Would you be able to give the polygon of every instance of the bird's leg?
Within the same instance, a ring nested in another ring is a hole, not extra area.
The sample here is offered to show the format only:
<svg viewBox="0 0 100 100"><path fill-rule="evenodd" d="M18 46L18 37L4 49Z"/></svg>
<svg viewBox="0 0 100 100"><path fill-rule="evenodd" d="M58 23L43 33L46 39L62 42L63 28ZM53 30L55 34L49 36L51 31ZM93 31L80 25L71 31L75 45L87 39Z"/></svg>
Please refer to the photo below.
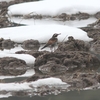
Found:
<svg viewBox="0 0 100 100"><path fill-rule="evenodd" d="M55 52L56 48L54 45L54 50Z"/></svg>
<svg viewBox="0 0 100 100"><path fill-rule="evenodd" d="M50 47L51 52L53 52L53 48Z"/></svg>

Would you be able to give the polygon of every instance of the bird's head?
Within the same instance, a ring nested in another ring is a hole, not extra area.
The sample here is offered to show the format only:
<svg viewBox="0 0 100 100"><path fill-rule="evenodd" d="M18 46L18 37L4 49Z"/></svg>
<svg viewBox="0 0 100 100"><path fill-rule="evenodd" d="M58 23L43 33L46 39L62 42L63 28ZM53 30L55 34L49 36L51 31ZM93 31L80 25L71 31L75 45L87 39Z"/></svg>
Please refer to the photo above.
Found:
<svg viewBox="0 0 100 100"><path fill-rule="evenodd" d="M52 37L56 37L62 33L57 34L56 32L55 35L54 33Z"/></svg>
<svg viewBox="0 0 100 100"><path fill-rule="evenodd" d="M69 36L68 39L69 40L71 41L75 39L74 38L73 36Z"/></svg>

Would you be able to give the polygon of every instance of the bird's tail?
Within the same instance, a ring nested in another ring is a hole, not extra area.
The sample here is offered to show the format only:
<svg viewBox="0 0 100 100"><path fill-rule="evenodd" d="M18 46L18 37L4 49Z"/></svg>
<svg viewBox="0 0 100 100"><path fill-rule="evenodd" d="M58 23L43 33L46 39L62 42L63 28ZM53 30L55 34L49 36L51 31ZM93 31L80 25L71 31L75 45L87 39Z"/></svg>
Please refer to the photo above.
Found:
<svg viewBox="0 0 100 100"><path fill-rule="evenodd" d="M48 46L46 45L42 47L41 50L45 48L46 47Z"/></svg>

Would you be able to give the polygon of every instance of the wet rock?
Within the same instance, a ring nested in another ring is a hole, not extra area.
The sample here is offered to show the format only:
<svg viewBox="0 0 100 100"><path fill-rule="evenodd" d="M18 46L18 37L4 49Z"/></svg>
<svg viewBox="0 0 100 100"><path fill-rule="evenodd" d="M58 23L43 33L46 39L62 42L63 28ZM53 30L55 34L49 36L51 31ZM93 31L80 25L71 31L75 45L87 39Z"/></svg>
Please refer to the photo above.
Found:
<svg viewBox="0 0 100 100"><path fill-rule="evenodd" d="M94 41L100 40L100 29L93 29L87 32L87 33L90 38L93 38Z"/></svg>
<svg viewBox="0 0 100 100"><path fill-rule="evenodd" d="M7 49L9 49L14 48L15 42L10 40L11 39L7 39L3 41L2 42L2 48Z"/></svg>
<svg viewBox="0 0 100 100"><path fill-rule="evenodd" d="M8 3L5 1L4 1L0 2L1 9L2 8L7 8L8 7Z"/></svg>
<svg viewBox="0 0 100 100"><path fill-rule="evenodd" d="M6 16L8 9L6 8L2 8L0 12L0 16Z"/></svg>
<svg viewBox="0 0 100 100"><path fill-rule="evenodd" d="M100 55L100 40L97 41L92 43L91 50L94 54L96 54Z"/></svg>
<svg viewBox="0 0 100 100"><path fill-rule="evenodd" d="M38 50L40 46L40 44L38 40L37 40L29 39L31 40L27 40L23 42L23 46L21 46L25 49L32 50Z"/></svg>
<svg viewBox="0 0 100 100"><path fill-rule="evenodd" d="M68 84L72 85L68 88L73 89L77 89L82 88L82 89L87 87L91 87L92 89L92 86L99 84L98 83L97 79L94 77L94 73L90 74L86 73L81 73L76 77L74 77L67 80L65 79L68 83ZM99 74L95 75L98 76L98 75ZM84 74L85 77L83 77Z"/></svg>
<svg viewBox="0 0 100 100"><path fill-rule="evenodd" d="M100 17L100 12L98 12L94 15L98 20Z"/></svg>
<svg viewBox="0 0 100 100"><path fill-rule="evenodd" d="M25 81L30 82L31 81L35 81L41 78L39 77L41 76L38 76L34 75L30 77L25 80Z"/></svg>
<svg viewBox="0 0 100 100"><path fill-rule="evenodd" d="M70 15L66 14L67 13L63 13L57 17L63 20L63 21L70 20Z"/></svg>
<svg viewBox="0 0 100 100"><path fill-rule="evenodd" d="M64 42L65 43L61 43L58 45L58 49L56 50L63 51L89 51L90 46L89 43L87 43L81 40L78 40L74 39L71 35L69 38L68 36L68 41Z"/></svg>
<svg viewBox="0 0 100 100"><path fill-rule="evenodd" d="M26 54L27 51L25 51L21 50L21 51L14 52L17 54Z"/></svg>
<svg viewBox="0 0 100 100"><path fill-rule="evenodd" d="M100 18L98 19L97 20L97 21L93 23L87 25L87 27L98 28L100 28Z"/></svg>
<svg viewBox="0 0 100 100"><path fill-rule="evenodd" d="M3 28L8 26L9 24L9 22L7 17L0 17L0 27Z"/></svg>
<svg viewBox="0 0 100 100"><path fill-rule="evenodd" d="M2 42L5 40L2 38L0 38L0 47L2 47Z"/></svg>
<svg viewBox="0 0 100 100"><path fill-rule="evenodd" d="M49 74L50 70L50 68L51 70L53 66L57 64L58 64L57 67L60 63L60 66L63 66L64 69L66 65L66 72L74 71L75 72L77 70L97 70L100 64L100 62L98 58L94 55L91 54L87 52L81 51L67 51L63 52L59 51L61 52L55 51L57 52L46 53L36 58L34 66L38 69L39 68L44 68L46 69L42 69L48 71ZM59 67L58 67L59 70L63 69ZM49 61L49 65L48 63ZM47 67L48 66L50 67Z"/></svg>
<svg viewBox="0 0 100 100"><path fill-rule="evenodd" d="M20 75L25 73L26 71L27 66L26 62L20 59L19 59L12 57L2 57L4 58L0 58L0 70L1 68L0 74L3 75Z"/></svg>
<svg viewBox="0 0 100 100"><path fill-rule="evenodd" d="M2 48L2 44L3 38L0 38L0 50L4 51L3 50L5 49Z"/></svg>
<svg viewBox="0 0 100 100"><path fill-rule="evenodd" d="M100 83L100 75L96 75L98 76L96 78L99 83Z"/></svg>
<svg viewBox="0 0 100 100"><path fill-rule="evenodd" d="M42 15L34 14L33 12L29 14L23 16L24 19L28 19L32 18L37 19L42 19L43 16Z"/></svg>
<svg viewBox="0 0 100 100"><path fill-rule="evenodd" d="M48 75L58 74L66 72L67 69L66 66L59 64L55 63L55 61L49 61L44 65L40 66L39 69L43 74L50 74Z"/></svg>
<svg viewBox="0 0 100 100"><path fill-rule="evenodd" d="M75 19L82 20L87 19L91 16L87 13L84 13L80 12L76 14L72 14L71 17L72 20L77 20Z"/></svg>
<svg viewBox="0 0 100 100"><path fill-rule="evenodd" d="M17 97L21 96L19 97L23 96L27 96L29 94L27 92L20 90L22 91L13 91L12 94L14 96L19 96Z"/></svg>

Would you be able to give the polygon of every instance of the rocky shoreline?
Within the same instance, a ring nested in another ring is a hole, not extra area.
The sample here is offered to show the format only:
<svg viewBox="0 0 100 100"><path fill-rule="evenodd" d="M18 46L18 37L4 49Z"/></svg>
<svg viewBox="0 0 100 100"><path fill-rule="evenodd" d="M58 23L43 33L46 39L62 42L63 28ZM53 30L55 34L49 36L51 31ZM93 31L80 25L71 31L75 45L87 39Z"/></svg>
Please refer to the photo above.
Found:
<svg viewBox="0 0 100 100"><path fill-rule="evenodd" d="M100 68L100 23L100 12L95 13L97 14L91 15L90 15L86 13L79 12L78 14L66 15L68 14L62 13L61 15L55 16L43 16L39 15L25 16L22 17L26 19L31 18L39 19L44 18L51 18L55 19L56 18L62 21L73 20L77 20L75 19L82 20L87 19L91 17L93 17L97 18L97 21L88 25L86 25L88 26L79 28L87 32L87 35L91 38L93 38L93 40L89 42L87 42L80 40L75 39L72 36L68 37L68 40L58 44L58 48L53 52L45 51L38 51L41 45L38 40L32 40L34 39L27 40L22 43L21 44L22 48L26 50L21 51L17 51L16 54L29 54L36 58L34 64L32 67L35 71L35 75L34 75L24 80L19 83L35 81L39 79L42 79L51 77L55 77L59 78L70 85L69 89L81 89L93 86L98 84L99 82L100 84L100 73L97 73L99 68ZM0 75L15 75L13 76L21 75L25 73L27 69L27 67L31 67L23 60L22 60L12 57L2 57L4 58L0 58L0 66L1 72L0 70ZM1 2L0 5L0 28L8 27L13 26L19 26L19 24L14 23L10 22L6 16L7 14L7 9L9 5L25 2L31 1L33 0L14 0L16 1L6 2ZM1 50L6 49L10 49L15 47L19 44L12 41L9 39L6 40L6 39L1 38L0 41L0 48ZM41 95L45 95L45 90L47 94L47 90L50 92L56 90L50 90L50 88L48 86L46 91L45 87L47 86L42 87L40 88L44 88L43 92L41 89ZM14 92L13 92L13 95L16 95L20 93ZM15 17L21 16L19 15L12 15ZM23 94L24 96L24 92L22 92Z"/></svg>

